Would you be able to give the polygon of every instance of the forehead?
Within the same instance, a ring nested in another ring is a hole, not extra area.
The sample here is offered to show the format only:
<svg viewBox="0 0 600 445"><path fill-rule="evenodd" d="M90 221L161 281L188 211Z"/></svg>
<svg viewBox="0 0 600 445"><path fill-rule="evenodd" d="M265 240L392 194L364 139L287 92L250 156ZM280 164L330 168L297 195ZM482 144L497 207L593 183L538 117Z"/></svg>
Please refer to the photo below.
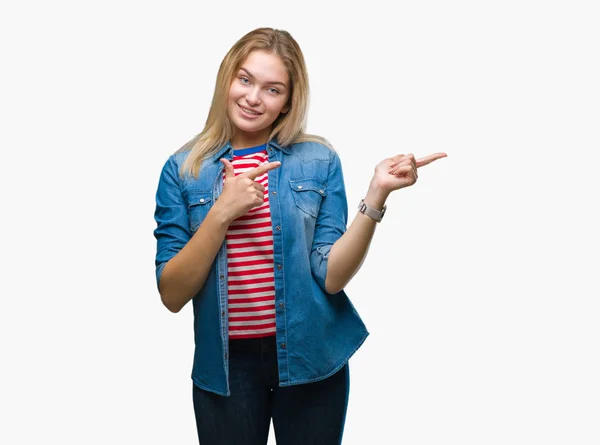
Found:
<svg viewBox="0 0 600 445"><path fill-rule="evenodd" d="M288 72L282 60L279 56L269 52L256 50L251 52L246 59L242 62L241 67L250 72L255 78L266 81L278 81L287 83L288 79Z"/></svg>

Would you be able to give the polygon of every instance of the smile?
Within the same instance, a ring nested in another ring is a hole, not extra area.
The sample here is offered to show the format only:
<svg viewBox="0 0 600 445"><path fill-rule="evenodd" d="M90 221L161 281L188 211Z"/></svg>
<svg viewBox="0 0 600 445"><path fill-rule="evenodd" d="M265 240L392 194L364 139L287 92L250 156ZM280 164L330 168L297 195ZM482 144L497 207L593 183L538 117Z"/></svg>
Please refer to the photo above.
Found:
<svg viewBox="0 0 600 445"><path fill-rule="evenodd" d="M245 113L249 115L256 116L258 116L262 114L252 110L245 108L238 104L238 107Z"/></svg>

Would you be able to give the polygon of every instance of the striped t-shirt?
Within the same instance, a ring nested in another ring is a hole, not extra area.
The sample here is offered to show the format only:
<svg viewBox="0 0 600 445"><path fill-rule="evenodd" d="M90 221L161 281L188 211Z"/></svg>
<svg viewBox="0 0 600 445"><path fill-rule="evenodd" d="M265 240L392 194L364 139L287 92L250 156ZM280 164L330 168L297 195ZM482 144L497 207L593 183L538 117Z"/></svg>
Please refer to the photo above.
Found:
<svg viewBox="0 0 600 445"><path fill-rule="evenodd" d="M254 179L265 187L263 204L250 210L247 214L234 220L229 227L226 236L228 268L229 334L230 338L254 338L275 335L275 296L272 228L268 194L268 172ZM233 163L235 176L269 162L265 145L234 151Z"/></svg>

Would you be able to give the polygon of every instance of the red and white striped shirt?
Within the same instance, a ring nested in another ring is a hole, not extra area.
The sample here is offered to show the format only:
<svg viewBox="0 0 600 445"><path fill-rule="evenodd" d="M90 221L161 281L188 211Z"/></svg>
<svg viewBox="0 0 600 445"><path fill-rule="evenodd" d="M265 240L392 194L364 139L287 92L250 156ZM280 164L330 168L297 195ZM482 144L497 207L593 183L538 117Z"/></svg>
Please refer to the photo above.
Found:
<svg viewBox="0 0 600 445"><path fill-rule="evenodd" d="M275 335L275 296L272 228L268 194L268 172L254 179L265 187L264 202L261 206L253 208L245 215L233 221L229 227L226 235L228 268L229 336L237 339L262 337ZM232 162L235 176L269 162L265 145L236 151Z"/></svg>

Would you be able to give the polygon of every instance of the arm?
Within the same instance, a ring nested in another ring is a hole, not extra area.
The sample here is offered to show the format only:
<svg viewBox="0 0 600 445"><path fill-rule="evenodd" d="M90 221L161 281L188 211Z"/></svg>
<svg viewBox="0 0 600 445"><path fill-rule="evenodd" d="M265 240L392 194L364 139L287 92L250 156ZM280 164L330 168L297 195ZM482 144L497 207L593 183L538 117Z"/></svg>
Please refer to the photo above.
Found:
<svg viewBox="0 0 600 445"><path fill-rule="evenodd" d="M376 221L359 212L348 229L330 248L325 284L326 292L333 294L343 289L360 268L366 256L371 241L375 231ZM378 210L382 209L388 196L392 191L413 185L418 177L417 168L430 163L437 159L445 157L446 153L437 153L415 161L413 154L399 155L384 160L377 165L367 193L364 199L366 204Z"/></svg>
<svg viewBox="0 0 600 445"><path fill-rule="evenodd" d="M358 212L352 223L342 237L337 240L332 247L329 256L328 266L325 284L327 293L333 294L341 291L360 268L365 258L373 236L374 234L377 222L373 219L359 212ZM389 193L387 193L372 182L371 183L368 192L364 199L366 204L378 210L382 210Z"/></svg>
<svg viewBox="0 0 600 445"><path fill-rule="evenodd" d="M227 228L227 221L215 204L195 234L189 230L189 218L187 204L181 192L179 178L179 167L171 157L162 169L156 197L155 219L157 224L154 234L157 240L156 267L156 278L162 303L172 312L178 312L195 294L203 286L213 261L223 241Z"/></svg>
<svg viewBox="0 0 600 445"><path fill-rule="evenodd" d="M196 232L182 249L164 265L159 281L159 292L163 303L170 311L175 313L180 311L204 285L213 262L225 238L229 222L225 214L215 204L206 217Z"/></svg>
<svg viewBox="0 0 600 445"><path fill-rule="evenodd" d="M217 254L225 238L230 222L247 213L250 208L263 204L264 196L264 187L253 180L258 176L280 165L279 163L269 163L235 177L233 167L229 161L222 159L226 173L226 179L220 199L215 203L193 237L188 228L188 217L187 208L179 187L177 166L171 159L163 169L156 198L156 210L155 217L158 225L155 234L157 241L157 255L156 259L158 287L162 302L171 312L179 312L203 286Z"/></svg>

